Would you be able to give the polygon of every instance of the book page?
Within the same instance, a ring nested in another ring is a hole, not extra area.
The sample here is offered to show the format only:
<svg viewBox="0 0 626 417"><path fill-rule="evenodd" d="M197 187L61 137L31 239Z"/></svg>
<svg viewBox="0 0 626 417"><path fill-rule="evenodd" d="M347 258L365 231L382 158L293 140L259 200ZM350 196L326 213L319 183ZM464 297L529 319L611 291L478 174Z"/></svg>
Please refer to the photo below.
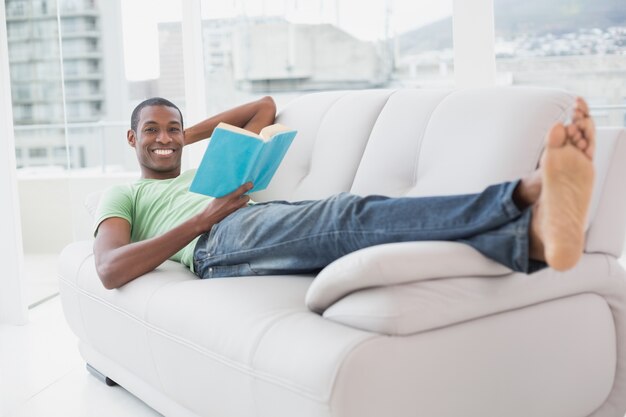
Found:
<svg viewBox="0 0 626 417"><path fill-rule="evenodd" d="M238 133L243 135L252 137L254 138L263 139L261 136L255 133L239 127L224 122L220 122L216 127L216 129L218 128Z"/></svg>
<svg viewBox="0 0 626 417"><path fill-rule="evenodd" d="M266 127L261 130L259 135L263 140L267 141L272 138L272 136L276 135L278 133L291 130L291 129L281 124L277 123Z"/></svg>

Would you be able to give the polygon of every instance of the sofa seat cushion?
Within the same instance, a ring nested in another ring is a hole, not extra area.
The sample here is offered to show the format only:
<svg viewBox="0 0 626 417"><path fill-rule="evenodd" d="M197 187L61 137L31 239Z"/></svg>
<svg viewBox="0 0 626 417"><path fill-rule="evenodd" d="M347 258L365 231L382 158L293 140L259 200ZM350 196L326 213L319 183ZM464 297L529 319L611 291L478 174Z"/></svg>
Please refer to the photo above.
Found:
<svg viewBox="0 0 626 417"><path fill-rule="evenodd" d="M178 283L155 293L152 299L146 319L149 324L174 337L235 362L243 364L251 364L258 345L265 334L272 326L286 317L308 312L303 302L304 295L311 281L309 277L256 277L196 279Z"/></svg>

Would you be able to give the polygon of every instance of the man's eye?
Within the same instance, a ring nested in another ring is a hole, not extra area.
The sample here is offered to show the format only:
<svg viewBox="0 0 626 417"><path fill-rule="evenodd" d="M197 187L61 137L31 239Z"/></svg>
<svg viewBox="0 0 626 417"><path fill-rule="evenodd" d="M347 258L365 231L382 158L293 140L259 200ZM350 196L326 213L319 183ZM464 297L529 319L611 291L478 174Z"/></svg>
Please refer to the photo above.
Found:
<svg viewBox="0 0 626 417"><path fill-rule="evenodd" d="M152 133L156 132L156 129L154 128L147 128L143 130L145 131L144 132Z"/></svg>
<svg viewBox="0 0 626 417"><path fill-rule="evenodd" d="M173 132L180 132L180 129L178 128L170 128L170 131Z"/></svg>

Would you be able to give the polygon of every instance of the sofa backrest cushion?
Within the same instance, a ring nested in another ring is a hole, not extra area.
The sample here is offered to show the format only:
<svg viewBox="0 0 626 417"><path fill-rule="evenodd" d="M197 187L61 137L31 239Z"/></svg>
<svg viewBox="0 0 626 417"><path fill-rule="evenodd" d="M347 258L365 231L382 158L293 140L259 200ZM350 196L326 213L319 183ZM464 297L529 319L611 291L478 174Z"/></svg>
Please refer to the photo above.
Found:
<svg viewBox="0 0 626 417"><path fill-rule="evenodd" d="M254 194L253 199L259 201L278 199L291 200L318 199L351 189L354 178L372 130L392 90L362 90L360 91L341 91L307 94L295 100L277 116L277 121L298 130L296 138L267 190Z"/></svg>
<svg viewBox="0 0 626 417"><path fill-rule="evenodd" d="M356 175L351 191L358 194L381 194L397 196L418 196L460 194L478 192L489 185L518 178L534 170L538 162L546 132L556 121L564 121L573 104L573 97L562 91L531 88L485 88L448 91L400 90L391 95L375 125Z"/></svg>

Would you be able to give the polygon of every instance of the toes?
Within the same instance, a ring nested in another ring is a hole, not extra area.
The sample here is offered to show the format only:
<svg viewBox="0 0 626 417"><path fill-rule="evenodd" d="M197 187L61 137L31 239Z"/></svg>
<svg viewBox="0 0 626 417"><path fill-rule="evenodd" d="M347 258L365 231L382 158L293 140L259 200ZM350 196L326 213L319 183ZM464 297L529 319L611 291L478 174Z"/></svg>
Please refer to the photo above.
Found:
<svg viewBox="0 0 626 417"><path fill-rule="evenodd" d="M593 120L589 117L588 117L583 120L579 122L579 128L582 131L583 135L588 141L593 142L595 141L595 125Z"/></svg>
<svg viewBox="0 0 626 417"><path fill-rule="evenodd" d="M575 105L575 109L580 111L583 115L583 117L588 117L589 115L589 109L588 105L584 99L580 97L577 97L576 100Z"/></svg>
<svg viewBox="0 0 626 417"><path fill-rule="evenodd" d="M572 118L572 123L565 126L559 123L553 126L546 138L546 147L561 147L570 143L591 159L593 159L593 155L595 151L595 126L593 120L589 114L589 108L585 100L579 97L576 100Z"/></svg>
<svg viewBox="0 0 626 417"><path fill-rule="evenodd" d="M570 124L566 126L566 134L568 138L573 139L579 130L575 124Z"/></svg>
<svg viewBox="0 0 626 417"><path fill-rule="evenodd" d="M582 136L578 135L579 136L571 139L570 138L570 143L571 143L577 148L584 151L588 146L588 141L583 138Z"/></svg>
<svg viewBox="0 0 626 417"><path fill-rule="evenodd" d="M592 160L595 150L595 124L593 120L590 115L575 122L577 129L582 133L583 140L586 144L584 148L579 149L584 149L584 153Z"/></svg>
<svg viewBox="0 0 626 417"><path fill-rule="evenodd" d="M572 121L575 123L579 122L579 121L583 120L587 117L588 117L581 109L577 108L575 108L573 114Z"/></svg>
<svg viewBox="0 0 626 417"><path fill-rule="evenodd" d="M547 136L546 141L546 146L551 147L560 147L564 146L567 140L568 135L566 129L564 125L560 123L556 123L550 130Z"/></svg>
<svg viewBox="0 0 626 417"><path fill-rule="evenodd" d="M589 113L589 107L585 100L579 97L576 100L572 116L572 123L566 126L566 130L567 140L584 153L588 157L592 160L595 149L595 124Z"/></svg>

